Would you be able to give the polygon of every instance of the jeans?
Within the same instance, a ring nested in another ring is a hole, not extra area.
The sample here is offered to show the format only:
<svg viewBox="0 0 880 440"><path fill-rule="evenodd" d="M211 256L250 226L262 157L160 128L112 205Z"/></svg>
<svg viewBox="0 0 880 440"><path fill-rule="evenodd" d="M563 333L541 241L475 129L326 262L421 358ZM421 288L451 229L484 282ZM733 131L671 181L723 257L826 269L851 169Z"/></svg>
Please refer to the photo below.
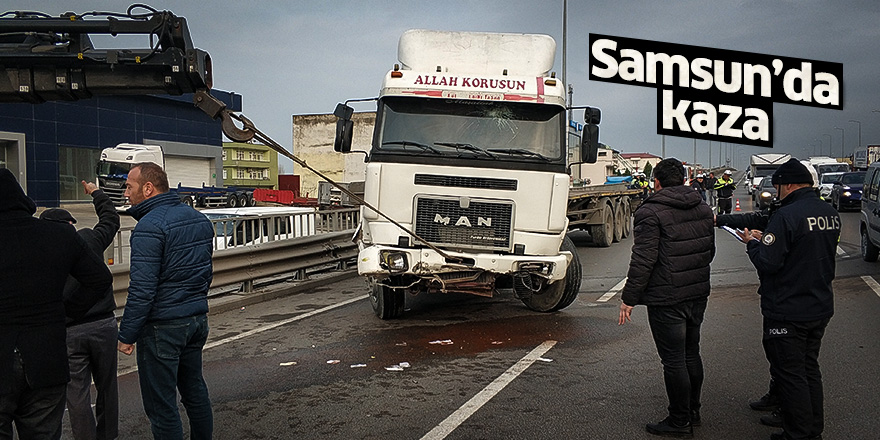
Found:
<svg viewBox="0 0 880 440"><path fill-rule="evenodd" d="M148 322L137 342L137 359L143 406L151 424L151 429L155 439L183 439L183 430L177 400L178 390L189 420L191 439L211 439L213 429L213 415L207 387L202 374L202 351L209 332L206 314L164 321Z"/></svg>
<svg viewBox="0 0 880 440"><path fill-rule="evenodd" d="M13 364L13 384L11 393L0 395L0 440L13 440L13 422L19 439L57 440L61 438L66 386L65 384L35 389L30 387L26 378L20 354L15 350Z"/></svg>
<svg viewBox="0 0 880 440"><path fill-rule="evenodd" d="M86 439L95 439L99 440L114 439L118 437L117 339L118 330L115 317L111 316L102 320L75 325L67 328L67 346L71 380L67 385L67 405L73 438L77 440ZM94 379L96 390L95 415L91 407L91 383Z"/></svg>
<svg viewBox="0 0 880 440"><path fill-rule="evenodd" d="M687 301L669 306L648 306L648 317L651 330L663 367L665 386L669 403L668 410L671 421L678 425L686 424L690 421L691 411L699 411L702 384L704 376L700 348L700 330L707 304L707 299Z"/></svg>
<svg viewBox="0 0 880 440"><path fill-rule="evenodd" d="M823 387L818 358L825 329L830 319L805 322L785 322L775 321L765 318L763 341L767 357L770 362L771 374L777 387L781 401L783 428L791 439L805 439L815 437L823 433L824 428Z"/></svg>

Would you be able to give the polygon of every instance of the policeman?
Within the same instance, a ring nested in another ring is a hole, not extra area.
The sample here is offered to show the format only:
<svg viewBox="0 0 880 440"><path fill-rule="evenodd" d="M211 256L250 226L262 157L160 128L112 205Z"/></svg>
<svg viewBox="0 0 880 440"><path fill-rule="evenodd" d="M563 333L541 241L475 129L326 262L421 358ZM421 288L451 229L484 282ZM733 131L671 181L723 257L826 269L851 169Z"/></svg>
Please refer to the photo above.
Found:
<svg viewBox="0 0 880 440"><path fill-rule="evenodd" d="M747 254L759 273L763 331L763 341L772 376L779 392L783 431L772 435L770 439L819 439L824 429L824 417L822 383L818 360L822 337L833 313L833 294L831 284L835 274L835 257L841 224L837 211L821 200L812 188L813 178L805 166L795 159L791 159L776 170L771 178L782 204L771 217L764 231L745 229L740 236L747 246Z"/></svg>
<svg viewBox="0 0 880 440"><path fill-rule="evenodd" d="M718 178L714 186L716 193L719 212L721 214L730 214L732 207L732 199L733 193L736 188L735 184L732 178L732 174L731 170L726 170L720 178Z"/></svg>

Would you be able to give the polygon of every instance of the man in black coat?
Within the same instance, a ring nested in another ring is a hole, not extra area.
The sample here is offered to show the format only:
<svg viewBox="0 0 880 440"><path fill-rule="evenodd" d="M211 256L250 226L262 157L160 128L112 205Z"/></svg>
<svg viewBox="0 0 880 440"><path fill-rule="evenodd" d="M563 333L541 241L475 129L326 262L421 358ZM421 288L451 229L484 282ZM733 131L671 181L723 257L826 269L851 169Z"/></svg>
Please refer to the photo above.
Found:
<svg viewBox="0 0 880 440"><path fill-rule="evenodd" d="M73 438L77 440L92 439L102 440L118 438L117 338L118 330L114 312L116 308L112 287L107 289L101 299L79 320L68 319L67 330L67 343L71 380L67 386L67 405ZM81 181L85 193L91 195L99 222L92 228L82 228L77 231L94 253L101 255L112 242L120 226L120 218L110 198L92 182ZM76 220L67 210L57 208L42 211L40 219L76 224ZM64 299L80 294L81 285L70 276L64 290ZM95 414L92 413L90 389L93 380L96 388Z"/></svg>
<svg viewBox="0 0 880 440"><path fill-rule="evenodd" d="M65 325L66 316L81 318L112 283L112 276L100 257L90 250L72 226L33 218L37 206L25 195L12 173L6 169L0 169L0 242L4 248L0 255L0 438L12 438L13 423L20 438L60 439L66 386L69 379ZM81 293L64 302L62 293L69 274L83 284Z"/></svg>
<svg viewBox="0 0 880 440"><path fill-rule="evenodd" d="M662 422L646 424L646 430L654 435L690 438L693 434L692 426L700 423L700 401L703 378L703 368L700 353L700 330L710 291L710 264L715 254L713 212L697 192L684 184L685 171L681 162L671 157L659 162L654 170L655 193L642 202L634 214L634 242L627 281L623 289L619 317L620 326L630 321L633 307L642 303L647 306L649 323L656 346L663 365L665 385L669 402L668 415Z"/></svg>

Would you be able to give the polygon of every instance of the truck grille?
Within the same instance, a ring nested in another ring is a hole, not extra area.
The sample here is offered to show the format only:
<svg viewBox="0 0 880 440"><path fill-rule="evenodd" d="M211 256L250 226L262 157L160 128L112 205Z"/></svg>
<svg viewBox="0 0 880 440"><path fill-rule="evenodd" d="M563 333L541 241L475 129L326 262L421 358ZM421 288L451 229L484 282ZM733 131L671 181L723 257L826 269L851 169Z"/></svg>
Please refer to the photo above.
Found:
<svg viewBox="0 0 880 440"><path fill-rule="evenodd" d="M517 180L492 178L457 176L436 175L426 174L415 174L414 179L414 183L418 185L424 185L450 187L472 188L515 191L517 188Z"/></svg>
<svg viewBox="0 0 880 440"><path fill-rule="evenodd" d="M453 197L444 198L436 197L417 197L415 215L415 233L435 245L453 247L463 249L510 250L514 206L512 201L490 201Z"/></svg>

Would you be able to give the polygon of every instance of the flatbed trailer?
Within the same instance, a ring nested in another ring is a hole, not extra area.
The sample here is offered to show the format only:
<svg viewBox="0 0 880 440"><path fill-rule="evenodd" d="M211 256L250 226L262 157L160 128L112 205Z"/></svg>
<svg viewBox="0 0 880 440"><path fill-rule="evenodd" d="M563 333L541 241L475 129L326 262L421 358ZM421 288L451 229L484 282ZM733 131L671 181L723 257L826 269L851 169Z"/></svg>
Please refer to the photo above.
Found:
<svg viewBox="0 0 880 440"><path fill-rule="evenodd" d="M570 188L569 195L567 216L569 220L569 230L585 230L591 235L595 244L601 247L609 247L613 243L629 236L632 232L632 213L641 201L642 190L635 188L630 188L624 183L617 184L597 185Z"/></svg>

